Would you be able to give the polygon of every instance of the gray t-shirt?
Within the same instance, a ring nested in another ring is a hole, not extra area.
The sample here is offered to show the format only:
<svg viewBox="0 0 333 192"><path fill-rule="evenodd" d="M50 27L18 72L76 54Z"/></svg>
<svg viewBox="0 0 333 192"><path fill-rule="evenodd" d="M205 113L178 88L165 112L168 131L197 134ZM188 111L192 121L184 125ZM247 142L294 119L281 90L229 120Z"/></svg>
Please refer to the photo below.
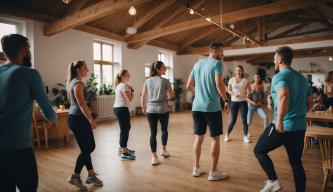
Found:
<svg viewBox="0 0 333 192"><path fill-rule="evenodd" d="M124 92L129 90L128 86L124 83L122 83L122 82L118 84L115 89L115 97L114 106L113 106L114 108L121 107L128 107L128 103L129 103L124 96Z"/></svg>
<svg viewBox="0 0 333 192"><path fill-rule="evenodd" d="M74 93L74 86L79 83L82 83L84 85L79 79L73 78L75 79L72 79L69 86L70 90L70 100L71 106L70 104L69 114L74 115L83 115L83 114L79 106ZM84 87L84 97L86 101L88 96L86 89Z"/></svg>
<svg viewBox="0 0 333 192"><path fill-rule="evenodd" d="M169 80L159 76L155 76L148 78L145 82L145 86L147 87L148 93L147 109L146 110L147 113L159 113L159 114L168 112L168 103L167 96L168 90L172 89L171 88L171 85L169 81Z"/></svg>

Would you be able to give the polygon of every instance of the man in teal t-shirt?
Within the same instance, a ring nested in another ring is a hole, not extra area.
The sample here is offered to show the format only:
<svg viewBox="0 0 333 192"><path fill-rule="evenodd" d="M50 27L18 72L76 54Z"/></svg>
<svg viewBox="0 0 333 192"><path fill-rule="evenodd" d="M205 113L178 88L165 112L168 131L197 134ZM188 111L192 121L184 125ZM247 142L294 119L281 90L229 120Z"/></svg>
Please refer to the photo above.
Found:
<svg viewBox="0 0 333 192"><path fill-rule="evenodd" d="M306 112L312 108L312 92L305 77L290 67L293 56L293 52L291 48L284 46L277 49L274 57L275 69L278 73L273 78L271 86L271 93L274 104L274 118L272 124L264 132L259 139L254 150L255 155L268 177L268 180L261 192L277 191L283 188L278 179L272 162L270 158L267 154L271 151L283 145L285 146L293 172L296 189L297 192L305 192L306 178L301 159L303 150L305 132L306 128Z"/></svg>
<svg viewBox="0 0 333 192"><path fill-rule="evenodd" d="M195 164L192 175L196 177L200 176L203 173L200 167L199 163L201 151L201 147L208 124L210 131L210 135L213 139L212 146L212 152L213 159L212 168L209 174L208 180L219 180L228 178L228 176L217 169L220 149L220 135L223 133L222 128L222 117L220 99L220 95L226 101L225 87L224 87L222 75L223 71L222 63L220 61L220 57L223 53L222 44L218 43L214 43L210 45L210 50L209 57L198 61L194 66L189 77L187 84L187 88L193 92L195 96L192 108L192 113L194 124L194 132L195 136L194 147ZM228 102L224 103L228 105Z"/></svg>
<svg viewBox="0 0 333 192"><path fill-rule="evenodd" d="M0 191L4 191L8 192L15 191L16 187L21 191L27 191L32 192L37 191L38 183L38 177L36 161L32 145L32 130L31 126L32 118L33 100L37 101L45 118L53 123L56 119L56 115L47 96L40 74L35 69L31 69L30 46L26 37L16 34L5 36L1 39L2 48L7 58L7 64L0 64L0 165L2 165L2 171L0 175Z"/></svg>

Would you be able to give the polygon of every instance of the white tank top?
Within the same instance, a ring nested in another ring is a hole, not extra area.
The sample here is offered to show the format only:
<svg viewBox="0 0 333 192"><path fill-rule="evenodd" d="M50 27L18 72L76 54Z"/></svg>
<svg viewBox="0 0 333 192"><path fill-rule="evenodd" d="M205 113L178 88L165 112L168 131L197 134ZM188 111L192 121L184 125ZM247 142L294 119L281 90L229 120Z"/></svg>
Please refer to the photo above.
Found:
<svg viewBox="0 0 333 192"><path fill-rule="evenodd" d="M246 101L246 86L248 82L246 78L245 80L244 77L238 84L236 81L235 77L232 77L229 81L229 83L227 84L231 85L232 89L232 92L235 93L240 93L240 97L232 96L231 97L231 101L235 101L237 102L242 101Z"/></svg>

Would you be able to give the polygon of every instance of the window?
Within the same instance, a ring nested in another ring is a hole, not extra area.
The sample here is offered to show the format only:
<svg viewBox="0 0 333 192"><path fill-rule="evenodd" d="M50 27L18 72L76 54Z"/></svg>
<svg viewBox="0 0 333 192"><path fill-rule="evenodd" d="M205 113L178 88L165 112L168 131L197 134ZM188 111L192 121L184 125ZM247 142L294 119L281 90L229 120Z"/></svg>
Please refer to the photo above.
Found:
<svg viewBox="0 0 333 192"><path fill-rule="evenodd" d="M0 20L0 40L3 36L15 33L17 33L17 24L13 23L5 22ZM0 45L0 52L4 51L2 49L1 43Z"/></svg>
<svg viewBox="0 0 333 192"><path fill-rule="evenodd" d="M166 69L166 74L161 77L163 77L169 79L170 82L173 83L173 57L171 53L163 52L164 51L159 51L158 54L158 60L163 62L164 63L167 70Z"/></svg>
<svg viewBox="0 0 333 192"><path fill-rule="evenodd" d="M118 72L118 62L114 62L114 46L111 44L106 43L97 41L96 40L93 44L94 65L94 74L96 75L97 79L98 87L99 87L104 84L108 85L112 85L117 72Z"/></svg>

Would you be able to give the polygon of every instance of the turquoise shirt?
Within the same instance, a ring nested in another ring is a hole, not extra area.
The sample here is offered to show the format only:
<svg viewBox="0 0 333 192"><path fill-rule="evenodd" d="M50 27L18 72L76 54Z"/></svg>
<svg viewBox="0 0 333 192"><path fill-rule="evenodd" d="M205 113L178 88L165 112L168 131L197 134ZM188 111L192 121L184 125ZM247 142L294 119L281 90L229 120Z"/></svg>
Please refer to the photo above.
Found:
<svg viewBox="0 0 333 192"><path fill-rule="evenodd" d="M307 102L307 98L312 95L311 89L306 79L303 75L291 68L285 68L274 76L272 80L271 90L271 94L273 99L274 107L274 116L273 123L276 123L277 109L277 94L279 89L283 88L287 88L289 92L289 97L288 110L283 119L284 130L287 132L292 132L297 131L306 130L306 124Z"/></svg>
<svg viewBox="0 0 333 192"><path fill-rule="evenodd" d="M32 147L32 126L31 128L32 117L33 101L36 100L40 106L43 114L49 121L56 121L56 115L47 96L40 74L34 69L28 68L18 64L0 64L0 150L17 150Z"/></svg>
<svg viewBox="0 0 333 192"><path fill-rule="evenodd" d="M220 97L219 93L216 87L215 76L223 74L223 68L222 64L219 60L212 58L206 58L198 61L194 66L191 72L190 77L194 81L195 85L195 95L192 108L192 111L209 112L216 112L221 110Z"/></svg>

